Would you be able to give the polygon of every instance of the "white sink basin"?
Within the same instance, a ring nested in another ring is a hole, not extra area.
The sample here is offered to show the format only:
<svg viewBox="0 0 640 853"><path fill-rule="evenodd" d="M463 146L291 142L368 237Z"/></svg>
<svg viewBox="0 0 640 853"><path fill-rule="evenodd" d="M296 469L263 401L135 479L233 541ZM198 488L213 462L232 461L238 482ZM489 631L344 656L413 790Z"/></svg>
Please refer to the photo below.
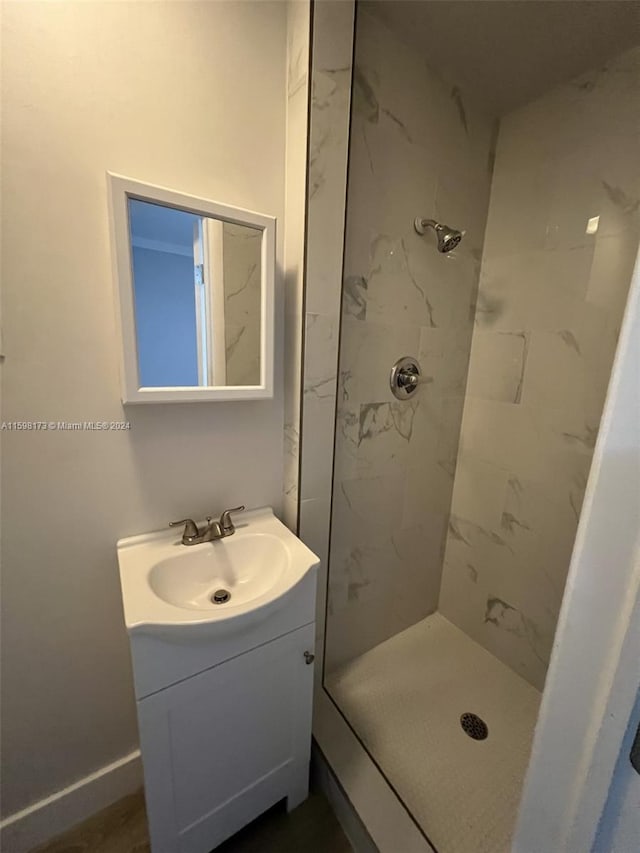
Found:
<svg viewBox="0 0 640 853"><path fill-rule="evenodd" d="M228 537L210 544L208 548L201 546L190 546L178 555L168 557L155 564L149 574L149 584L153 592L167 603L196 610L210 610L222 606L213 600L216 591L223 590L229 594L228 604L243 605L260 598L275 586L287 568L289 553L281 539L271 534L248 532L244 535Z"/></svg>
<svg viewBox="0 0 640 853"><path fill-rule="evenodd" d="M285 602L288 594L319 562L316 556L277 519L269 507L234 516L237 531L232 536L213 542L185 547L176 531L164 531L126 538L119 541L117 546L126 625L129 632L177 629L201 632L240 626L263 618Z"/></svg>

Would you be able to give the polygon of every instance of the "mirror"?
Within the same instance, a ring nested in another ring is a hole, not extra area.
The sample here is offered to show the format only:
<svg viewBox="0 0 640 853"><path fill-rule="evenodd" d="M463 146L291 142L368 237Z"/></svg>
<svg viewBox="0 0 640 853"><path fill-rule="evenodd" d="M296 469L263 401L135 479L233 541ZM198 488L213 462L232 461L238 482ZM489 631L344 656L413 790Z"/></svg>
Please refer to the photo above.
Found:
<svg viewBox="0 0 640 853"><path fill-rule="evenodd" d="M164 402L267 397L272 395L272 343L275 219L266 216L110 175L113 239L123 337L123 402Z"/></svg>

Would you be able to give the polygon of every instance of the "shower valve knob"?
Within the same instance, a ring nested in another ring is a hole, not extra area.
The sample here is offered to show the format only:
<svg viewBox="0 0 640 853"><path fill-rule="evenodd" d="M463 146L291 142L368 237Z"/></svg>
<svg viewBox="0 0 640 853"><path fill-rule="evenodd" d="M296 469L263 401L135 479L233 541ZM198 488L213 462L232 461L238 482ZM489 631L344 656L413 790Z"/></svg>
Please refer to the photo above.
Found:
<svg viewBox="0 0 640 853"><path fill-rule="evenodd" d="M417 374L413 373L408 371L400 372L398 379L398 384L403 387L410 387L419 384L419 378Z"/></svg>
<svg viewBox="0 0 640 853"><path fill-rule="evenodd" d="M403 357L393 365L390 376L390 387L395 397L402 400L408 400L416 391L421 382L422 371L417 359L410 357Z"/></svg>

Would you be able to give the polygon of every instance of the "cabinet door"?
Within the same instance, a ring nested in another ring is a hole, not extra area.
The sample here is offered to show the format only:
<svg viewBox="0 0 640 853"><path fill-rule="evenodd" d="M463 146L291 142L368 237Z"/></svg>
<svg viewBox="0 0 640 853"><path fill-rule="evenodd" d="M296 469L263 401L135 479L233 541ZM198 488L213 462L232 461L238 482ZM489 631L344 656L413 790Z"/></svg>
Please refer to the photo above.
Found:
<svg viewBox="0 0 640 853"><path fill-rule="evenodd" d="M138 712L152 853L206 853L278 800L288 796L298 800L301 785L306 785L311 735L313 667L306 664L304 652L312 650L314 639L313 623L138 702Z"/></svg>

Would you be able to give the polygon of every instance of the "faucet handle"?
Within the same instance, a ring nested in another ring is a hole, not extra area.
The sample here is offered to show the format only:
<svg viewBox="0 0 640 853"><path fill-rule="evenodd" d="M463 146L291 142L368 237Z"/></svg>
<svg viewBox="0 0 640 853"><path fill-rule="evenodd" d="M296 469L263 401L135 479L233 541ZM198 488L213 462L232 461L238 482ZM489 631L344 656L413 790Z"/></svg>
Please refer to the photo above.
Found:
<svg viewBox="0 0 640 853"><path fill-rule="evenodd" d="M238 507L225 510L221 515L219 524L224 535L230 535L236 530L230 517L232 513L240 512L245 510L245 506L243 505Z"/></svg>
<svg viewBox="0 0 640 853"><path fill-rule="evenodd" d="M194 538L199 535L199 531L195 522L190 517L185 519L169 522L169 527L179 526L184 524L185 526L182 538L183 542Z"/></svg>

